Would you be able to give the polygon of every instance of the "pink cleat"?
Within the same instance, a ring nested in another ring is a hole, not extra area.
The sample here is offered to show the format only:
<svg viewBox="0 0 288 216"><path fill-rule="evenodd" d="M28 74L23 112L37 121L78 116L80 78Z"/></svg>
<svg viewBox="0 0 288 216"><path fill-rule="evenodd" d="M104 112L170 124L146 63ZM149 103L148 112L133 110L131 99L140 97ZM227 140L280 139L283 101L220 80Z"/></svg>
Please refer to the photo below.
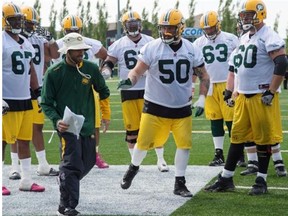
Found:
<svg viewBox="0 0 288 216"><path fill-rule="evenodd" d="M2 186L2 196L6 196L11 194L11 192L4 186Z"/></svg>
<svg viewBox="0 0 288 216"><path fill-rule="evenodd" d="M21 188L20 186L19 190L21 191L36 192L41 192L45 191L45 187L42 186L35 183L33 183L30 188Z"/></svg>
<svg viewBox="0 0 288 216"><path fill-rule="evenodd" d="M98 153L96 153L96 163L95 164L98 168L102 169L109 168L109 165L102 159L100 154Z"/></svg>

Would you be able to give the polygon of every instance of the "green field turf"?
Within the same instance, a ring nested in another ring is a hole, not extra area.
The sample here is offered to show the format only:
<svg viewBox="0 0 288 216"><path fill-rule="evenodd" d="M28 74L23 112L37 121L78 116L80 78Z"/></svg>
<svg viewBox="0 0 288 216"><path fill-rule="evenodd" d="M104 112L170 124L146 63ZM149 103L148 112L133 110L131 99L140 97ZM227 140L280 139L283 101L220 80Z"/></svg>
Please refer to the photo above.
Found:
<svg viewBox="0 0 288 216"><path fill-rule="evenodd" d="M198 216L215 215L254 215L288 215L288 207L287 203L288 195L288 177L284 177L280 178L276 176L272 162L270 162L268 181L269 192L266 196L252 197L248 195L249 189L254 182L255 176L249 176L243 177L238 174L245 168L237 168L234 179L235 184L237 188L236 192L231 193L207 193L203 191L199 193L180 208L175 211L172 215L194 215ZM110 88L111 94L110 100L112 113L111 124L109 130L106 134L101 133L100 151L104 159L111 165L118 165L129 164L130 160L130 156L124 140L125 136L122 119L121 107L119 93L116 88L119 80L111 79L106 82ZM214 154L214 150L210 128L210 122L202 116L197 118L193 117L193 123L192 136L193 146L190 155L189 165L207 165L212 159ZM44 128L45 142L47 158L50 164L59 164L58 138L55 133L50 144L47 143L51 136L52 127L51 123L47 118ZM281 96L281 108L284 137L284 141L282 144L282 153L284 161L288 164L288 107L287 90L283 90ZM175 145L172 136L170 136L165 146L165 158L168 164L173 166L174 162ZM149 151L146 158L144 159L143 164L156 164L156 155L154 151ZM228 134L226 134L224 151L226 156L228 150L229 144ZM10 164L9 146L6 150L6 156L5 163ZM32 154L32 163L36 165L37 161L31 144ZM198 91L196 89L196 96Z"/></svg>

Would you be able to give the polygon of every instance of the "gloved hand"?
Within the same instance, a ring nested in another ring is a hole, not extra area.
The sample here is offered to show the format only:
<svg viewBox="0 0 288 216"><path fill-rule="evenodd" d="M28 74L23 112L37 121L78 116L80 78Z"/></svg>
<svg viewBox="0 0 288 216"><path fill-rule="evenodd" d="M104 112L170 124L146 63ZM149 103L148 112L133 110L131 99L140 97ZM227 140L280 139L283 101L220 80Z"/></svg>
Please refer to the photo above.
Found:
<svg viewBox="0 0 288 216"><path fill-rule="evenodd" d="M205 101L205 97L204 95L200 95L198 100L193 104L193 108L197 109L196 110L195 115L195 117L201 116L204 112Z"/></svg>
<svg viewBox="0 0 288 216"><path fill-rule="evenodd" d="M9 110L9 105L6 103L7 102L2 99L2 116L6 114L7 114L7 113Z"/></svg>
<svg viewBox="0 0 288 216"><path fill-rule="evenodd" d="M268 105L268 106L272 105L272 101L274 97L274 95L270 90L266 90L262 95L261 99L263 104Z"/></svg>
<svg viewBox="0 0 288 216"><path fill-rule="evenodd" d="M36 28L36 33L41 36L43 36L48 42L53 41L54 41L52 34L47 30L44 28L40 26L38 26L37 30Z"/></svg>
<svg viewBox="0 0 288 216"><path fill-rule="evenodd" d="M111 70L109 68L105 67L104 67L101 72L102 75L105 80L109 79L111 76Z"/></svg>
<svg viewBox="0 0 288 216"><path fill-rule="evenodd" d="M232 91L225 89L224 93L223 91L224 99L225 103L226 101L227 106L232 107L236 104L235 103L233 99L232 98Z"/></svg>
<svg viewBox="0 0 288 216"><path fill-rule="evenodd" d="M129 79L121 80L118 84L117 90L118 89L122 89L123 90L128 89L132 87L132 83L130 79L128 78Z"/></svg>

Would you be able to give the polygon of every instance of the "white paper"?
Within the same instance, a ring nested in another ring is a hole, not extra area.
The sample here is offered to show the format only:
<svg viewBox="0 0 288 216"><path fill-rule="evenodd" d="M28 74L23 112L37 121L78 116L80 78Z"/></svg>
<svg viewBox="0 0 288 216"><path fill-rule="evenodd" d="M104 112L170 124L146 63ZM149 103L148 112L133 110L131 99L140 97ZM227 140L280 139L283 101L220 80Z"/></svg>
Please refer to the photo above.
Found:
<svg viewBox="0 0 288 216"><path fill-rule="evenodd" d="M77 115L74 113L66 106L64 112L63 120L67 125L68 123L69 127L67 131L68 132L75 134L77 137L78 140L79 136L79 135L85 119L86 118L82 115Z"/></svg>

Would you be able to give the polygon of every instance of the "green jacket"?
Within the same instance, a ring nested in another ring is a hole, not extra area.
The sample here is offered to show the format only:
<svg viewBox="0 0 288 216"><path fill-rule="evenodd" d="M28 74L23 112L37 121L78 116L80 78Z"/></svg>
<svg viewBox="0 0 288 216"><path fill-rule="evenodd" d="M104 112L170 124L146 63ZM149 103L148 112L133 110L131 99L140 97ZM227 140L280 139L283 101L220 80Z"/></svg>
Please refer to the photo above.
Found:
<svg viewBox="0 0 288 216"><path fill-rule="evenodd" d="M55 130L57 121L63 118L66 105L73 113L85 116L85 121L80 133L82 136L89 136L95 133L95 105L92 87L98 92L101 100L108 98L110 94L109 90L102 75L100 73L97 65L87 60L83 60L83 63L79 69L82 73L91 75L90 80L80 75L76 67L71 66L66 63L65 58L62 61L49 67L45 74L44 79L41 96L42 97L41 106L45 114L53 123Z"/></svg>

